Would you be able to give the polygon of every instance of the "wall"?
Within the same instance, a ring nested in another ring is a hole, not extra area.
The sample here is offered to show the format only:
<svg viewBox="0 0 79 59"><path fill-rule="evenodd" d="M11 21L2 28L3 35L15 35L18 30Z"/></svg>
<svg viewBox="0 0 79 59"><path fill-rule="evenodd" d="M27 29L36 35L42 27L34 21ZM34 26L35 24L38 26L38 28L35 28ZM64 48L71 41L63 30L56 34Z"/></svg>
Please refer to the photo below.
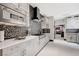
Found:
<svg viewBox="0 0 79 59"><path fill-rule="evenodd" d="M65 24L64 20L63 19L61 20L55 20L55 27L57 25L61 25Z"/></svg>

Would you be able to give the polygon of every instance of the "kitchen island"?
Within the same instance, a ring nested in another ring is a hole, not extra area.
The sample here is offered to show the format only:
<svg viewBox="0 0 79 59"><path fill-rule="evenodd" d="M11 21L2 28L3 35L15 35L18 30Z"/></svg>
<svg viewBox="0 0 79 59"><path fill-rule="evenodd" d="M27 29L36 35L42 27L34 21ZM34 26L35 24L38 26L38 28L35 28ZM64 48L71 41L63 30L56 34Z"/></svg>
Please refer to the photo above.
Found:
<svg viewBox="0 0 79 59"><path fill-rule="evenodd" d="M30 52L31 49L35 48L35 46L34 45L38 44L38 42L36 42L36 41L38 41L39 39L38 39L38 36L26 36L26 38L24 39L19 40L14 38L14 39L9 39L2 42L0 42L0 54L1 56L24 56L24 55L28 55ZM35 44L35 43L37 43ZM27 52L27 51L29 51ZM35 41L35 42L34 42ZM31 44L30 43L31 43ZM35 50L36 51L36 50ZM29 52L29 53L28 53Z"/></svg>
<svg viewBox="0 0 79 59"><path fill-rule="evenodd" d="M42 37L44 38L39 38L39 36L26 36L26 38L24 39L19 39L21 40L17 39L13 38L13 39L4 40L3 42L0 42L0 56L33 56L37 55L40 51L49 41L48 37L46 36Z"/></svg>

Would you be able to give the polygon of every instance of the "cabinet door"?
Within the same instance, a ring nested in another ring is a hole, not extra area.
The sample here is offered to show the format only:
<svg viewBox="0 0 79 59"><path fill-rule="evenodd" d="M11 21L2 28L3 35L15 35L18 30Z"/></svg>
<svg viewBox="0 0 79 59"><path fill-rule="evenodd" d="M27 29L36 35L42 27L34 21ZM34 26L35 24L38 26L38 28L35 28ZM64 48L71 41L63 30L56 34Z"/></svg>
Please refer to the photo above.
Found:
<svg viewBox="0 0 79 59"><path fill-rule="evenodd" d="M33 48L34 48L33 52L35 56L39 51L39 40L40 39L36 38L33 43L34 44Z"/></svg>
<svg viewBox="0 0 79 59"><path fill-rule="evenodd" d="M67 39L66 37L67 41L71 41L72 37L70 33L67 33Z"/></svg>
<svg viewBox="0 0 79 59"><path fill-rule="evenodd" d="M27 11L28 4L26 3L19 3L18 6L19 4L19 8L24 14L24 11L28 12Z"/></svg>
<svg viewBox="0 0 79 59"><path fill-rule="evenodd" d="M22 44L18 44L5 48L2 50L3 56L23 56L24 54L24 50L25 52L24 48L25 48L23 44L22 42Z"/></svg>
<svg viewBox="0 0 79 59"><path fill-rule="evenodd" d="M79 43L79 34L77 34L77 43Z"/></svg>
<svg viewBox="0 0 79 59"><path fill-rule="evenodd" d="M2 52L3 52L3 56L8 56L15 55L13 54L19 51L17 49L19 48L16 46L12 46L10 47L4 48Z"/></svg>
<svg viewBox="0 0 79 59"><path fill-rule="evenodd" d="M45 44L45 37L43 38L41 38L40 41L40 50Z"/></svg>
<svg viewBox="0 0 79 59"><path fill-rule="evenodd" d="M40 39L40 50L42 47L43 40L41 39Z"/></svg>
<svg viewBox="0 0 79 59"><path fill-rule="evenodd" d="M76 34L72 34L72 42L76 43L77 41L77 35Z"/></svg>
<svg viewBox="0 0 79 59"><path fill-rule="evenodd" d="M32 56L36 55L39 50L39 39L37 38L33 39L31 39L31 40L27 42L27 56Z"/></svg>
<svg viewBox="0 0 79 59"><path fill-rule="evenodd" d="M46 36L46 40L45 38L46 44L49 40L48 34Z"/></svg>
<svg viewBox="0 0 79 59"><path fill-rule="evenodd" d="M33 50L33 40L32 39L28 41L26 45L27 47L27 56L32 56Z"/></svg>
<svg viewBox="0 0 79 59"><path fill-rule="evenodd" d="M10 8L16 10L18 9L18 3L1 3L1 4Z"/></svg>

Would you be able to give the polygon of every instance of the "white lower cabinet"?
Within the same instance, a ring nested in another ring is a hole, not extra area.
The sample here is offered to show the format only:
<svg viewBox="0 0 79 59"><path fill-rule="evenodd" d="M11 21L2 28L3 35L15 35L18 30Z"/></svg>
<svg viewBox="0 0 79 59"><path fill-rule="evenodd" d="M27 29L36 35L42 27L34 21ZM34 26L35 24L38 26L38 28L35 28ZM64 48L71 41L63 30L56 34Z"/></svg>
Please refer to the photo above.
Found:
<svg viewBox="0 0 79 59"><path fill-rule="evenodd" d="M77 34L75 33L73 34L72 35L72 42L76 43L77 41Z"/></svg>
<svg viewBox="0 0 79 59"><path fill-rule="evenodd" d="M79 34L77 34L77 43L79 43Z"/></svg>
<svg viewBox="0 0 79 59"><path fill-rule="evenodd" d="M46 40L45 41L46 43L49 42L49 37L48 36L49 34L46 35Z"/></svg>
<svg viewBox="0 0 79 59"><path fill-rule="evenodd" d="M40 49L44 47L46 45L49 40L47 36L45 37L40 39Z"/></svg>
<svg viewBox="0 0 79 59"><path fill-rule="evenodd" d="M44 45L44 38L41 38L40 41L40 50Z"/></svg>
<svg viewBox="0 0 79 59"><path fill-rule="evenodd" d="M38 39L38 38L34 40L34 39L30 41L27 42L27 56L33 56L37 54L46 44L49 40L47 37L43 37L45 38Z"/></svg>
<svg viewBox="0 0 79 59"><path fill-rule="evenodd" d="M28 51L26 52L28 57L29 56L33 56L36 55L39 50L39 40L40 39L36 38L28 41L26 46L27 46L26 50Z"/></svg>
<svg viewBox="0 0 79 59"><path fill-rule="evenodd" d="M12 45L8 47L6 47L1 50L0 51L2 54L0 54L0 55L5 56L35 56L46 44L49 40L47 37L45 37L41 39L38 38L40 37L35 37L35 38L25 41L18 43L14 45Z"/></svg>
<svg viewBox="0 0 79 59"><path fill-rule="evenodd" d="M26 47L26 51L27 49L26 55L28 56L32 55L33 50L31 49L33 49L32 45L33 45L32 41L34 40L31 40L27 42Z"/></svg>
<svg viewBox="0 0 79 59"><path fill-rule="evenodd" d="M67 41L69 41L70 42L72 38L73 37L69 34L71 33L67 33L67 38L66 36Z"/></svg>
<svg viewBox="0 0 79 59"><path fill-rule="evenodd" d="M68 33L67 35L67 39L66 37L67 41L75 43L79 43L79 34L77 33Z"/></svg>
<svg viewBox="0 0 79 59"><path fill-rule="evenodd" d="M24 52L26 47L24 45L26 44L23 43L21 44L14 45L3 49L2 50L2 55L5 56L24 56Z"/></svg>
<svg viewBox="0 0 79 59"><path fill-rule="evenodd" d="M67 39L66 37L67 41L72 42L76 42L77 40L77 34L75 33L68 33L67 35Z"/></svg>
<svg viewBox="0 0 79 59"><path fill-rule="evenodd" d="M36 55L39 51L39 39L36 39L34 42L34 55Z"/></svg>

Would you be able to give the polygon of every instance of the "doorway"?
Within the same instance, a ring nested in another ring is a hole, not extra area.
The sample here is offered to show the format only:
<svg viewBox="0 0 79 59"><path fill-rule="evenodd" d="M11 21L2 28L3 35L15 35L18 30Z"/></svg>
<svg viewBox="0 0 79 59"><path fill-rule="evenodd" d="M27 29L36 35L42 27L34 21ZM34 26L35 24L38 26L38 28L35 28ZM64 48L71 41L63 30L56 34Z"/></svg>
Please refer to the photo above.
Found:
<svg viewBox="0 0 79 59"><path fill-rule="evenodd" d="M55 28L55 39L63 39L64 41L64 25L56 25Z"/></svg>

